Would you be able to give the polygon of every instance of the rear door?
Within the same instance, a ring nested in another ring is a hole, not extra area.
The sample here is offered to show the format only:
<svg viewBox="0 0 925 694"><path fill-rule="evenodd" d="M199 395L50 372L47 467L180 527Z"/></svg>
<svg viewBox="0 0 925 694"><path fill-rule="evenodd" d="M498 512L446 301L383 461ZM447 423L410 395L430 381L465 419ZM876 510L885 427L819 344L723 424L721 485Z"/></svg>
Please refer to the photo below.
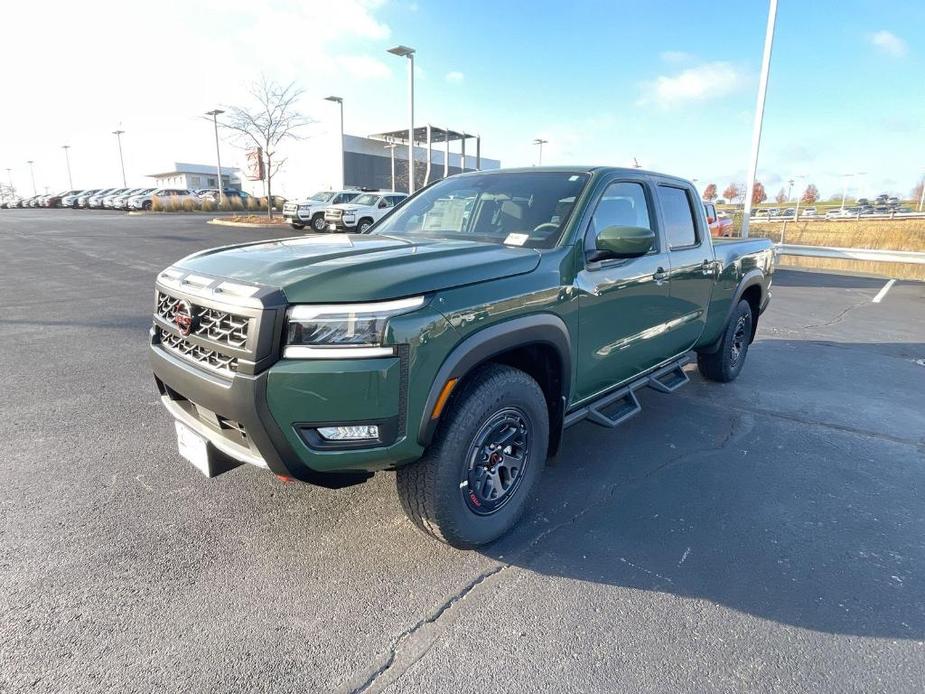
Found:
<svg viewBox="0 0 925 694"><path fill-rule="evenodd" d="M579 320L578 363L574 402L589 398L655 365L670 356L665 334L666 327L671 318L668 293L669 259L658 226L652 184L647 176L611 179L592 206L593 211L585 231L585 256L595 248L596 236L604 228L615 225L648 227L656 231L657 246L642 257L587 262L576 278L576 285L579 290Z"/></svg>
<svg viewBox="0 0 925 694"><path fill-rule="evenodd" d="M702 207L693 188L681 182L669 179L658 179L659 214L667 243L670 267L669 300L671 327L668 336L670 354L678 354L686 351L694 345L704 330L706 318L706 310L711 297L715 279L716 266L714 253Z"/></svg>

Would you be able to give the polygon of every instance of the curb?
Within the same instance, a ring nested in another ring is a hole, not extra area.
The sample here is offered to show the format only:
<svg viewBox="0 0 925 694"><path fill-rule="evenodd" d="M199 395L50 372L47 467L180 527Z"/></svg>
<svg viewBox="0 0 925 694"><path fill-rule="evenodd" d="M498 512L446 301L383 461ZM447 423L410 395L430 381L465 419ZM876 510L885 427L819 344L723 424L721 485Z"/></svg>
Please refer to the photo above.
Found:
<svg viewBox="0 0 925 694"><path fill-rule="evenodd" d="M247 228L284 228L289 225L283 224L273 224L267 223L267 224L244 222L239 222L227 221L219 219L212 219L207 222L208 224Z"/></svg>

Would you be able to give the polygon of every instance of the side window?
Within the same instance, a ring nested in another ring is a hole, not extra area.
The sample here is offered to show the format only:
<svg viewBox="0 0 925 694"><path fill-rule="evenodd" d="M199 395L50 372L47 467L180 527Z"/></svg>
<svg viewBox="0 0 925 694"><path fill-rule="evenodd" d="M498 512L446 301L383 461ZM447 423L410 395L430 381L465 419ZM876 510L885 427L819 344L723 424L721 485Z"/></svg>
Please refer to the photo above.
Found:
<svg viewBox="0 0 925 694"><path fill-rule="evenodd" d="M715 221L716 216L715 209L712 204L707 204L709 205L705 205L705 213L708 219L714 219Z"/></svg>
<svg viewBox="0 0 925 694"><path fill-rule="evenodd" d="M590 232L592 238L603 229L610 226L632 226L648 228L653 228L651 217L643 186L639 183L623 181L610 184L599 201L592 217Z"/></svg>
<svg viewBox="0 0 925 694"><path fill-rule="evenodd" d="M379 200L377 204L378 208L387 208L392 206L392 201L390 197L383 196Z"/></svg>
<svg viewBox="0 0 925 694"><path fill-rule="evenodd" d="M670 248L674 249L697 245L699 241L696 230L692 205L689 194L685 189L668 186L660 186L659 191L665 225L665 232Z"/></svg>

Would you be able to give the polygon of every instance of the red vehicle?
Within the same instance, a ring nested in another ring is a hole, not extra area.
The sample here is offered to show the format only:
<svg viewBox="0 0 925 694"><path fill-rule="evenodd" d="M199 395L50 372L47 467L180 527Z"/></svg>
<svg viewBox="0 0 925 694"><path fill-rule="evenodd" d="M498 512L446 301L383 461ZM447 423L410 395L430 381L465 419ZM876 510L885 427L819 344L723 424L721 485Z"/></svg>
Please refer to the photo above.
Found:
<svg viewBox="0 0 925 694"><path fill-rule="evenodd" d="M715 205L711 202L704 202L705 212L711 236L716 237L729 237L733 235L733 223L731 219L723 217L723 218L718 217Z"/></svg>

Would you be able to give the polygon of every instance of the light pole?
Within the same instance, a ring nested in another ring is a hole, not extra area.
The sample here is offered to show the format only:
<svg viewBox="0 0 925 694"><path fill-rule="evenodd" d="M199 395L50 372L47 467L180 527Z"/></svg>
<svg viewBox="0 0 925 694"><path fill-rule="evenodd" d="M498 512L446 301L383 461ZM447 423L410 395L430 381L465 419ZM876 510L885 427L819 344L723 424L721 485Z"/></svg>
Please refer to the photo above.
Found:
<svg viewBox="0 0 925 694"><path fill-rule="evenodd" d="M34 196L37 195L37 191L35 182L34 173L34 166L33 168L34 160L29 160L25 163L29 164Z"/></svg>
<svg viewBox="0 0 925 694"><path fill-rule="evenodd" d="M336 96L328 96L325 100L339 104L340 118L340 156L341 178L341 189L346 188L346 167L345 156L344 133L344 119L343 98Z"/></svg>
<svg viewBox="0 0 925 694"><path fill-rule="evenodd" d="M73 185L70 166L69 161L69 156L68 151L71 145L63 145L62 148L64 150L66 162L67 171L69 184L69 190L73 190Z"/></svg>
<svg viewBox="0 0 925 694"><path fill-rule="evenodd" d="M840 210L844 211L845 206L846 202L846 198L848 187L848 179L855 176L862 176L866 174L866 172L859 172L855 173L849 173L843 174L844 180L843 193Z"/></svg>
<svg viewBox="0 0 925 694"><path fill-rule="evenodd" d="M409 193L413 194L415 190L414 138L414 59L415 49L400 45L387 50L387 52L400 57L407 57L409 61L409 116L408 147Z"/></svg>
<svg viewBox="0 0 925 694"><path fill-rule="evenodd" d="M220 109L214 109L204 114L212 117L214 128L215 143L216 147L217 167L217 179L219 191L219 204L221 205L224 201L224 190L222 176L222 170L220 156L219 140L217 126L217 116L224 113L224 111Z"/></svg>
<svg viewBox="0 0 925 694"><path fill-rule="evenodd" d="M925 206L925 177L923 177L922 182L922 191L919 202L918 209L919 213L923 211L923 206ZM9 169L6 170L9 171ZM11 184L12 187L12 181Z"/></svg>
<svg viewBox="0 0 925 694"><path fill-rule="evenodd" d="M749 224L752 206L752 200L756 176L767 87L775 26L777 6L777 0L770 0L763 55L756 105L756 109L754 121L751 152L745 198L741 235L744 239L748 236Z"/></svg>
<svg viewBox="0 0 925 694"><path fill-rule="evenodd" d="M124 164L123 154L121 144L121 134L125 134L125 130L117 129L116 131L112 131L112 134L116 135L118 143L119 154L122 173L123 183L123 187L127 187Z"/></svg>
<svg viewBox="0 0 925 694"><path fill-rule="evenodd" d="M6 171L8 175L8 181L10 189L11 194L13 193L14 189L13 181L12 176L12 169L8 167Z"/></svg>
<svg viewBox="0 0 925 694"><path fill-rule="evenodd" d="M398 145L395 143L391 143L384 146L390 150L391 181L391 188L393 192L396 192L395 182L395 162L394 153L395 149Z"/></svg>
<svg viewBox="0 0 925 694"><path fill-rule="evenodd" d="M540 138L536 138L532 141L534 145L538 145L538 166L542 166L542 150L544 144L548 143L548 140Z"/></svg>

